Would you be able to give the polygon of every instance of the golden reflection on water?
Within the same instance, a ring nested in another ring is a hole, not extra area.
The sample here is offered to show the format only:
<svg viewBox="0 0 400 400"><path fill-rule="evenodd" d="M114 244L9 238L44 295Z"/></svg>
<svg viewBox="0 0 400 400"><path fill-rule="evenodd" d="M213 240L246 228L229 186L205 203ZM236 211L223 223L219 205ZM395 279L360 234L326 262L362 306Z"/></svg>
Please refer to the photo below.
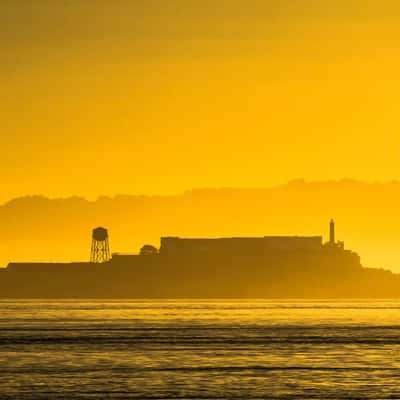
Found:
<svg viewBox="0 0 400 400"><path fill-rule="evenodd" d="M62 398L60 393L67 393L69 398L92 398L97 393L107 393L108 398L143 398L156 395L160 398L205 398L227 397L232 398L291 398L295 396L310 398L392 398L400 395L397 385L398 371L400 364L400 302L394 301L252 301L142 301L53 301L0 301L0 363L1 367L0 394L8 394L16 398L41 399L51 394L51 398Z"/></svg>

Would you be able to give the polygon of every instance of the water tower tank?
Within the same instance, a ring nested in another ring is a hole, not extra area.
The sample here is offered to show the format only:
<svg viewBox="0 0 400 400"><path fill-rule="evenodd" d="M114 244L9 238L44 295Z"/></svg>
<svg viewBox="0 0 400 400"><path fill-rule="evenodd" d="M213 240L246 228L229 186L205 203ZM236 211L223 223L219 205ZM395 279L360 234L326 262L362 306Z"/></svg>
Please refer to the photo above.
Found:
<svg viewBox="0 0 400 400"><path fill-rule="evenodd" d="M108 230L102 227L98 227L98 228L93 229L92 236L92 238L98 241L105 241L108 237Z"/></svg>

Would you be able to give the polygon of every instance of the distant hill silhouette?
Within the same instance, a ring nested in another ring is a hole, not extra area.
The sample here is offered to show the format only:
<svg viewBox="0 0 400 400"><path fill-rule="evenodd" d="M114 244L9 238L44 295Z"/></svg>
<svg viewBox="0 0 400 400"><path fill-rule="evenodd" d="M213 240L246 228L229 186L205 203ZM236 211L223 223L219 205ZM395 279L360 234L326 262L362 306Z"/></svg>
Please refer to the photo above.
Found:
<svg viewBox="0 0 400 400"><path fill-rule="evenodd" d="M326 232L327 237L326 221L333 216L337 222L337 240L345 240L347 246L362 255L362 262L364 266L389 268L400 273L400 255L398 251L400 218L400 182L370 184L349 180L306 183L300 179L284 185L257 189L198 189L174 196L136 196L120 195L112 198L102 197L95 201L88 201L82 198L50 199L40 196L32 196L13 199L0 207L0 264L4 266L11 261L87 261L90 255L91 229L95 226L106 226L110 234L110 244L112 252L139 252L144 243L159 246L159 236L169 236L198 237L283 235L287 234L310 235Z"/></svg>

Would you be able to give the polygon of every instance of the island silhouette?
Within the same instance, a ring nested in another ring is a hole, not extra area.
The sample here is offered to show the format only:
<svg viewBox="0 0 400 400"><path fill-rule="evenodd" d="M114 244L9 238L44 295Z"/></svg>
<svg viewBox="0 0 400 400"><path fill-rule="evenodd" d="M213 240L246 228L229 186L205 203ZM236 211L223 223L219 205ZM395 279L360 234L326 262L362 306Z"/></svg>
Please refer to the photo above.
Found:
<svg viewBox="0 0 400 400"><path fill-rule="evenodd" d="M358 298L386 298L398 297L400 292L400 275L380 269L364 268L357 253L345 248L344 243L335 239L335 222L331 220L329 226L329 240L324 243L322 236L285 236L202 238L162 237L159 248L149 244L143 246L138 254L110 253L108 229L101 227L95 228L92 232L90 261L69 263L20 263L12 262L4 269L0 270L0 292L2 298Z"/></svg>
<svg viewBox="0 0 400 400"><path fill-rule="evenodd" d="M195 189L176 195L121 195L90 200L78 197L60 198L47 198L43 196L29 196L17 198L0 205L0 267L5 267L10 261L31 262L45 261L62 262L88 259L91 230L97 226L107 227L111 234L111 247L122 252L137 253L145 242L159 247L159 238L163 235L186 237L259 237L267 234L284 235L298 234L303 235L326 232L326 222L332 215L339 223L339 236L346 239L347 247L356 250L361 256L364 265L400 272L400 254L398 250L398 227L400 223L398 208L400 201L400 182L368 183L348 180L317 182L308 182L297 180L282 185L260 188L245 188Z"/></svg>

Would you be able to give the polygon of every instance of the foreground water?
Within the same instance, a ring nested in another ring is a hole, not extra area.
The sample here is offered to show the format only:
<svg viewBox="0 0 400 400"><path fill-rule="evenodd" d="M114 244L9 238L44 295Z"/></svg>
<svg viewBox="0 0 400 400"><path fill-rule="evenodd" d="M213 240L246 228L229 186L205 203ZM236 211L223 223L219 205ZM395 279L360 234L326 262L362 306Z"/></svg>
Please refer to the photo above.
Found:
<svg viewBox="0 0 400 400"><path fill-rule="evenodd" d="M319 399L385 399L400 398L400 301L343 301L339 302L319 301L261 301L0 301L0 399L23 399L128 399L132 398L145 399L260 399L294 398Z"/></svg>

